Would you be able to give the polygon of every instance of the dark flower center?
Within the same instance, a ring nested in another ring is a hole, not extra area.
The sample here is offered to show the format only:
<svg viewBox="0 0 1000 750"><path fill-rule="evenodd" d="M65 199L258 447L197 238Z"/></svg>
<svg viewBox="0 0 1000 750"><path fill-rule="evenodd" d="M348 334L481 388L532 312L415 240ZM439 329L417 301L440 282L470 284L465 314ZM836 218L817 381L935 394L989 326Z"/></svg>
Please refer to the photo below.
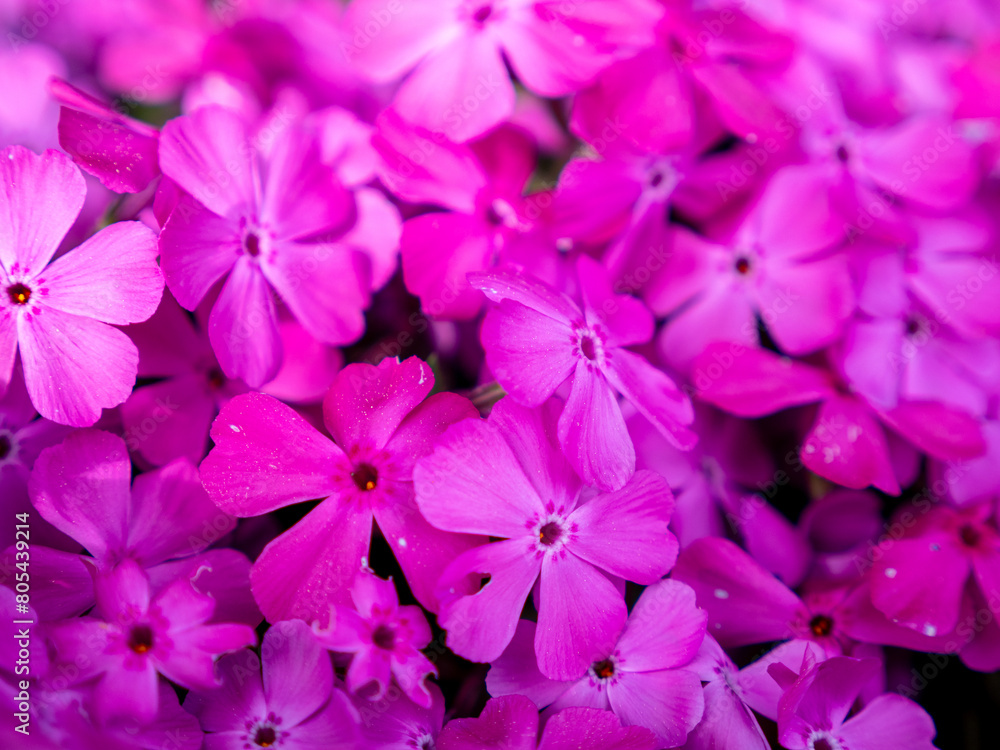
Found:
<svg viewBox="0 0 1000 750"><path fill-rule="evenodd" d="M597 677L601 679L610 679L615 673L615 667L613 662L609 659L606 659L599 662L595 662L592 666L592 670Z"/></svg>
<svg viewBox="0 0 1000 750"><path fill-rule="evenodd" d="M816 637L823 637L827 636L832 632L833 626L833 622L831 618L825 615L817 615L811 619L809 626L810 630Z"/></svg>
<svg viewBox="0 0 1000 750"><path fill-rule="evenodd" d="M376 469L368 464L362 463L350 474L356 486L363 491L372 491L377 487L378 473Z"/></svg>
<svg viewBox="0 0 1000 750"><path fill-rule="evenodd" d="M741 275L746 275L750 271L751 265L749 259L744 256L738 256L734 265L736 271Z"/></svg>
<svg viewBox="0 0 1000 750"><path fill-rule="evenodd" d="M208 382L211 388L218 389L224 385L226 380L224 373L218 368L214 368L208 372L207 377Z"/></svg>
<svg viewBox="0 0 1000 750"><path fill-rule="evenodd" d="M659 172L654 172L650 178L649 183L652 188L656 188L662 183L664 178L663 174Z"/></svg>
<svg viewBox="0 0 1000 750"><path fill-rule="evenodd" d="M813 745L813 750L833 750L833 747L829 741L825 738L817 739Z"/></svg>
<svg viewBox="0 0 1000 750"><path fill-rule="evenodd" d="M474 21L479 24L483 24L491 15L493 11L492 5L486 4L477 9L472 16Z"/></svg>
<svg viewBox="0 0 1000 750"><path fill-rule="evenodd" d="M555 522L549 522L542 527L539 532L539 539L540 543L546 546L550 546L560 539L563 533L561 527Z"/></svg>
<svg viewBox="0 0 1000 750"><path fill-rule="evenodd" d="M840 145L836 150L836 156L838 160L842 163L846 163L849 159L849 153L847 149L844 145Z"/></svg>
<svg viewBox="0 0 1000 750"><path fill-rule="evenodd" d="M260 239L255 233L248 233L244 240L244 249L246 253L252 257L257 257L260 253Z"/></svg>
<svg viewBox="0 0 1000 750"><path fill-rule="evenodd" d="M585 336L581 339L580 344L581 352L586 359L592 361L596 358L596 349L595 344L592 338L588 336Z"/></svg>
<svg viewBox="0 0 1000 750"><path fill-rule="evenodd" d="M977 528L970 524L964 524L960 530L960 535L964 545L971 548L978 546L981 536L980 532ZM0 453L0 457L2 457L2 453Z"/></svg>
<svg viewBox="0 0 1000 750"><path fill-rule="evenodd" d="M7 292L11 303L17 305L25 305L30 300L32 293L31 289L23 283L18 282L8 287Z"/></svg>
<svg viewBox="0 0 1000 750"><path fill-rule="evenodd" d="M154 640L152 628L146 624L139 624L134 626L130 631L127 643L128 647L134 652L138 654L144 654L152 649Z"/></svg>
<svg viewBox="0 0 1000 750"><path fill-rule="evenodd" d="M276 742L276 732L274 728L269 726L258 727L253 739L253 742L260 747L270 747Z"/></svg>
<svg viewBox="0 0 1000 750"><path fill-rule="evenodd" d="M912 337L923 329L922 323L917 317L911 317L907 319L906 326L906 334Z"/></svg>
<svg viewBox="0 0 1000 750"><path fill-rule="evenodd" d="M0 435L0 461L6 458L10 455L12 447L12 443L8 435Z"/></svg>
<svg viewBox="0 0 1000 750"><path fill-rule="evenodd" d="M388 651L393 649L396 641L396 636L394 631L389 625L381 624L374 631L372 637L373 643L380 649Z"/></svg>

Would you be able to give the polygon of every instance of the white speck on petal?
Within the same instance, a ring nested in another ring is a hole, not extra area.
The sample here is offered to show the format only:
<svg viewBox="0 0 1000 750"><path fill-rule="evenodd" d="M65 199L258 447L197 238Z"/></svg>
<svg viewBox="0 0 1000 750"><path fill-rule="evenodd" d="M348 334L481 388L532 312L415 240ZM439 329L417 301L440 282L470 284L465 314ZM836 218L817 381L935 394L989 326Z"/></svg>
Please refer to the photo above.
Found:
<svg viewBox="0 0 1000 750"><path fill-rule="evenodd" d="M852 443L856 441L860 434L861 430L857 425L851 425L848 427L847 434L848 440Z"/></svg>
<svg viewBox="0 0 1000 750"><path fill-rule="evenodd" d="M269 468L273 470L277 470L279 468L274 464L268 464Z"/></svg>
<svg viewBox="0 0 1000 750"><path fill-rule="evenodd" d="M407 541L405 538L401 538L398 540L398 544L400 548L406 548L407 546Z"/></svg>
<svg viewBox="0 0 1000 750"><path fill-rule="evenodd" d="M726 599L729 597L729 593L722 589L715 589L714 594L716 598L721 599Z"/></svg>
<svg viewBox="0 0 1000 750"><path fill-rule="evenodd" d="M937 631L936 627L929 624L925 624L922 630L925 635L932 637L936 635Z"/></svg>
<svg viewBox="0 0 1000 750"><path fill-rule="evenodd" d="M894 578L897 574L897 570L894 568L888 568L883 572L887 578Z"/></svg>
<svg viewBox="0 0 1000 750"><path fill-rule="evenodd" d="M811 454L815 452L815 446L811 444L805 446L805 449L804 449L806 453Z"/></svg>
<svg viewBox="0 0 1000 750"><path fill-rule="evenodd" d="M940 550L940 546L936 543L932 543L929 547L930 551L935 552L939 551Z"/></svg>
<svg viewBox="0 0 1000 750"><path fill-rule="evenodd" d="M236 425L235 424L231 424L230 426L231 430L237 433L241 432L240 431L240 428Z"/></svg>

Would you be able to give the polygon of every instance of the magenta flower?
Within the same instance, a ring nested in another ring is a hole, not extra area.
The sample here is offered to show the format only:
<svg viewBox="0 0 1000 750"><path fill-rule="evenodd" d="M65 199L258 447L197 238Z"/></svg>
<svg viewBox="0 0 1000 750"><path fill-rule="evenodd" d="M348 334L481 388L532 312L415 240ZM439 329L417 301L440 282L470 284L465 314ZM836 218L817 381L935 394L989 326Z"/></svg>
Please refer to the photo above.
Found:
<svg viewBox="0 0 1000 750"><path fill-rule="evenodd" d="M320 145L312 134L291 127L283 132L265 158L260 155L261 144L234 111L212 105L166 124L160 142L160 161L164 173L186 191L159 234L163 268L169 288L181 306L193 311L217 282L227 277L208 321L209 338L224 373L257 388L276 376L282 360L275 292L299 322L318 340L334 345L354 341L364 331L363 311L369 300L371 262L366 252L344 237L356 222L357 210L353 195L341 185L334 169L321 161Z"/></svg>
<svg viewBox="0 0 1000 750"><path fill-rule="evenodd" d="M669 260L644 294L653 311L661 315L673 314L658 342L669 363L685 370L708 343L727 340L749 346L758 343L757 318L761 318L780 349L794 355L814 351L836 341L854 310L854 296L845 253L837 252L844 240L842 221L834 211L824 185L800 169L788 168L779 172L769 183L759 201L726 243L713 241L681 228L676 230ZM802 206L794 222L787 221L787 207L794 202Z"/></svg>
<svg viewBox="0 0 1000 750"><path fill-rule="evenodd" d="M786 689L779 704L778 735L782 746L793 750L933 750L934 723L924 710L912 701L898 694L881 694L849 718L852 708L865 686L882 666L877 659L837 657L813 665L806 656L799 675L780 662L769 666L769 673Z"/></svg>
<svg viewBox="0 0 1000 750"><path fill-rule="evenodd" d="M446 392L427 398L435 382L429 366L414 357L402 362L386 358L378 365L352 364L339 373L324 401L324 421L336 442L329 440L290 408L269 396L247 393L228 402L213 425L212 436L216 446L202 464L203 481L211 499L225 511L241 517L263 514L293 503L327 497L293 528L270 543L255 563L251 577L254 595L269 620L298 618L328 622L331 604L348 605L354 576L367 563L373 516L393 550L417 599L434 612L438 605L433 589L443 565L480 541L474 537L445 533L425 522L414 503L411 473L415 460L429 451L436 437L450 425L478 414L468 400Z"/></svg>
<svg viewBox="0 0 1000 750"><path fill-rule="evenodd" d="M654 734L640 727L623 727L611 712L589 707L568 708L548 720L538 739L539 721L537 707L525 696L513 695L493 698L488 701L479 718L453 720L446 725L435 742L436 750L481 750L494 747L513 748L517 750L654 750L657 746Z"/></svg>
<svg viewBox="0 0 1000 750"><path fill-rule="evenodd" d="M449 211L433 211L412 217L403 224L400 246L404 279L408 290L420 298L424 312L435 318L462 320L474 317L482 307L483 295L467 283L467 273L489 269L500 260L526 254L516 249L539 219L538 208L532 202L532 196L522 197L534 168L535 147L521 130L505 126L472 144L451 144L406 123L391 109L379 116L373 144L380 154L379 177L393 193L410 203L440 205Z"/></svg>
<svg viewBox="0 0 1000 750"><path fill-rule="evenodd" d="M595 662L606 657L606 646L623 628L628 614L621 593L609 576L651 585L668 572L676 559L677 541L667 528L674 501L664 480L652 472L637 472L618 492L587 495L553 439L560 406L555 400L538 409L528 409L504 398L494 408L488 420L468 420L455 425L443 435L432 453L419 461L414 471L417 504L433 526L449 531L498 537L504 540L465 551L444 570L437 588L442 605L438 621L448 632L448 645L455 653L475 661L491 661L499 657L513 637L525 599L536 585L539 626L534 640L540 670L551 679L574 680ZM469 576L489 579L478 591L468 589Z"/></svg>
<svg viewBox="0 0 1000 750"><path fill-rule="evenodd" d="M78 168L66 157L51 150L40 156L16 146L0 151L0 266L0 391L6 390L19 351L28 392L37 411L51 421L80 427L95 424L103 409L115 406L125 401L135 381L138 355L135 347L125 334L108 324L123 325L148 319L155 311L162 293L163 279L157 267L155 237L149 229L136 221L110 225L75 249L49 263L83 206L86 188Z"/></svg>
<svg viewBox="0 0 1000 750"><path fill-rule="evenodd" d="M772 720L777 719L781 689L767 671L770 665L776 663L798 668L807 652L815 661L822 661L826 656L819 647L809 641L795 640L779 645L760 658L740 670L710 635L703 642L701 651L689 668L697 673L706 684L704 688L704 717L690 734L684 746L685 750L713 750L732 747L742 750L770 750L770 746L755 715L755 711Z"/></svg>
<svg viewBox="0 0 1000 750"><path fill-rule="evenodd" d="M994 521L995 503L990 499L959 510L940 504L928 509L915 506L910 513L916 518L903 538L889 538L880 544L871 573L871 600L875 607L895 622L929 636L944 635L955 630L963 613L963 601L970 597L978 604L1000 596L1000 537ZM1000 652L991 646L988 653L983 647L988 639L984 638L982 643L973 643L972 659L987 670L1000 669ZM991 631L997 627L991 622Z"/></svg>
<svg viewBox="0 0 1000 750"><path fill-rule="evenodd" d="M109 573L95 573L96 615L54 623L46 630L58 653L58 662L77 665L79 682L99 677L95 695L95 709L103 721L122 716L133 716L146 723L155 718L159 707L158 672L186 688L212 689L218 686L213 660L222 654L256 644L255 630L244 624L209 624L215 608L215 599L197 590L188 579L179 579L153 597L149 579L137 562L127 559Z"/></svg>
<svg viewBox="0 0 1000 750"><path fill-rule="evenodd" d="M263 639L260 659L254 652L247 650L225 656L217 663L223 686L217 689L194 689L185 699L184 708L197 717L206 733L206 747L221 750L274 747L282 750L351 749L358 747L358 717L348 698L336 685L332 664L306 624L300 621L281 621L269 628Z"/></svg>
<svg viewBox="0 0 1000 750"><path fill-rule="evenodd" d="M690 588L674 581L664 580L647 588L636 603L621 634L604 654L573 680L560 682L547 679L537 669L533 645L536 628L533 622L522 620L508 649L494 662L487 679L488 691L494 696L518 694L530 697L540 708L550 704L553 712L572 706L586 706L613 711L625 726L636 725L651 729L663 747L679 747L702 718L704 706L700 677L689 667L705 637L706 613L695 606L695 594Z"/></svg>
<svg viewBox="0 0 1000 750"><path fill-rule="evenodd" d="M401 4L392 12L379 0L357 0L349 6L344 25L354 33L353 45L343 45L347 58L372 80L383 83L393 81L413 71L396 93L393 106L413 124L444 135L455 143L479 136L513 115L516 94L504 61L505 55L522 83L534 93L548 97L562 97L584 86L614 59L607 52L606 42L640 46L653 42L652 27L664 11L652 0L584 0L567 7L554 0L448 0L443 4L430 0Z"/></svg>
<svg viewBox="0 0 1000 750"><path fill-rule="evenodd" d="M360 716L362 737L373 747L377 747L381 750L430 750L435 747L435 739L442 728L445 711L445 700L439 688L430 682L427 686L431 699L429 708L424 708L404 697L388 694L379 701L371 701L360 696L354 699L354 704Z"/></svg>
<svg viewBox="0 0 1000 750"><path fill-rule="evenodd" d="M73 432L63 443L41 451L28 485L35 509L43 518L87 550L89 557L33 544L31 558L34 581L32 601L44 620L76 616L94 605L95 593L89 569L93 565L104 573L125 562L136 562L151 578L154 594L176 579L197 576L199 589L214 596L218 604L217 613L254 626L261 618L248 592L249 560L235 549L204 550L234 527L234 520L213 505L201 485L196 467L182 458L160 469L138 476L130 488L132 468L123 439L95 429Z"/></svg>
<svg viewBox="0 0 1000 750"><path fill-rule="evenodd" d="M620 393L677 447L689 450L697 438L686 426L695 419L691 402L667 375L624 347L647 342L653 334L653 318L641 302L627 295L614 293L604 268L582 255L576 267L583 299L582 305L537 279L510 271L470 275L470 282L496 304L488 312L481 332L488 363L495 377L513 399L527 406L539 406L565 382L570 381L568 398L558 424L559 442L573 468L585 482L609 490L621 488L634 471L635 455L615 393Z"/></svg>
<svg viewBox="0 0 1000 750"><path fill-rule="evenodd" d="M385 581L362 569L350 590L355 608L335 605L327 628L315 630L320 643L332 651L354 654L347 672L347 686L352 693L357 693L374 683L376 690L369 698L374 701L382 700L393 676L409 700L428 710L432 705L432 696L424 682L428 675L437 675L436 667L419 651L430 643L432 634L422 610L415 606L399 606L398 596L391 580Z"/></svg>

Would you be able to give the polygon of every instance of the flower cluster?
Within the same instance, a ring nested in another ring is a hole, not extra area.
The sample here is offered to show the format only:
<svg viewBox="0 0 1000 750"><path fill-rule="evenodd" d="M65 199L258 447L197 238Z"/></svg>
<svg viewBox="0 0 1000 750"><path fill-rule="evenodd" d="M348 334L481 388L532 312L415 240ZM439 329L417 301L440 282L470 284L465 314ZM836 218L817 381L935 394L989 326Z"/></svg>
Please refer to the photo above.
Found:
<svg viewBox="0 0 1000 750"><path fill-rule="evenodd" d="M0 744L18 750L536 750L929 750L962 734L996 745L975 679L1000 668L1000 124L1000 10L994 0L867 0L858 3L635 0L14 0L1 7L0 223L0 694L14 720ZM926 687L943 671L968 721L954 727Z"/></svg>

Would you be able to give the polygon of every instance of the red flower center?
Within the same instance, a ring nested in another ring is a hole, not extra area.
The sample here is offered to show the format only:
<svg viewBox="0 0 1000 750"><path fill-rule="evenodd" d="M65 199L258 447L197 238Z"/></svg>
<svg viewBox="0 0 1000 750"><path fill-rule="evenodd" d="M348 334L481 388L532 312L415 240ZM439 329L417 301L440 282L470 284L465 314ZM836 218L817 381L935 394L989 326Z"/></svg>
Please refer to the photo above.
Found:
<svg viewBox="0 0 1000 750"><path fill-rule="evenodd" d="M584 336L581 340L580 344L581 352L586 359L592 361L596 358L596 349L595 344L592 338L588 336Z"/></svg>
<svg viewBox="0 0 1000 750"><path fill-rule="evenodd" d="M563 533L561 527L555 522L550 522L541 527L539 534L539 539L540 543L546 546L550 546L560 539Z"/></svg>
<svg viewBox="0 0 1000 750"><path fill-rule="evenodd" d="M152 630L149 625L143 624L137 624L131 630L127 642L128 647L134 652L138 654L144 654L152 649L154 639Z"/></svg>
<svg viewBox="0 0 1000 750"><path fill-rule="evenodd" d="M595 675L601 679L608 679L615 675L615 667L613 662L609 658L592 664L592 669Z"/></svg>
<svg viewBox="0 0 1000 750"><path fill-rule="evenodd" d="M373 643L380 649L388 651L393 649L396 641L396 636L394 631L389 625L381 624L374 631L372 637Z"/></svg>
<svg viewBox="0 0 1000 750"><path fill-rule="evenodd" d="M827 636L832 632L833 626L833 622L831 618L825 615L817 615L811 619L809 626L810 630L816 637L823 637Z"/></svg>
<svg viewBox="0 0 1000 750"><path fill-rule="evenodd" d="M745 275L750 272L751 266L749 259L744 256L739 256L736 260L734 266L736 271L741 275Z"/></svg>
<svg viewBox="0 0 1000 750"><path fill-rule="evenodd" d="M378 473L376 469L368 464L362 463L350 474L356 486L363 491L372 491L377 487Z"/></svg>
<svg viewBox="0 0 1000 750"><path fill-rule="evenodd" d="M253 742L260 747L270 747L276 742L276 733L274 728L269 726L264 726L257 729L253 739Z"/></svg>
<svg viewBox="0 0 1000 750"><path fill-rule="evenodd" d="M257 257L260 253L260 239L255 233L248 233L244 240L244 249L246 253L252 257Z"/></svg>
<svg viewBox="0 0 1000 750"><path fill-rule="evenodd" d="M18 282L8 287L7 292L11 303L17 305L25 305L30 300L32 293L31 289L23 283Z"/></svg>
<svg viewBox="0 0 1000 750"><path fill-rule="evenodd" d="M964 524L960 530L960 535L964 545L971 548L978 546L981 536L979 529L970 524Z"/></svg>

